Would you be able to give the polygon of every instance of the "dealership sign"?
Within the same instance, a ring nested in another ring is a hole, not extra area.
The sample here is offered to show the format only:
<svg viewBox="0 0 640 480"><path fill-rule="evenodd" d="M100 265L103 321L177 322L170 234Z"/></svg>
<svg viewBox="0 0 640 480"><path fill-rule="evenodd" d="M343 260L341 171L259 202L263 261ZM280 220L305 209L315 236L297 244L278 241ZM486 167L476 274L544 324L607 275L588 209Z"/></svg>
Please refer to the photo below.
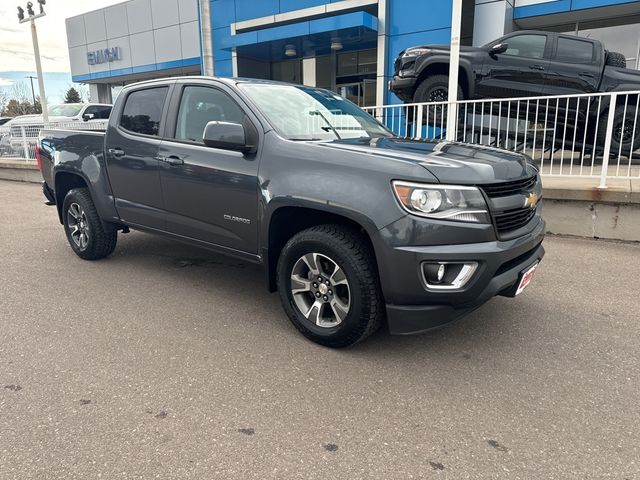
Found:
<svg viewBox="0 0 640 480"><path fill-rule="evenodd" d="M110 48L93 51L87 53L87 61L89 65L93 65L107 63L123 59L122 58L120 46Z"/></svg>

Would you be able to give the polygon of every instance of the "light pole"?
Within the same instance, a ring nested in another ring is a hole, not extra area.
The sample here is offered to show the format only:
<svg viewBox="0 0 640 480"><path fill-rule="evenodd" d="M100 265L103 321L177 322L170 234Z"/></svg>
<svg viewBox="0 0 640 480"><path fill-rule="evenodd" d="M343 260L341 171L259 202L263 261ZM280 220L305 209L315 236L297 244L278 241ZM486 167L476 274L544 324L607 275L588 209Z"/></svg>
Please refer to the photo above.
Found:
<svg viewBox="0 0 640 480"><path fill-rule="evenodd" d="M19 23L23 23L30 22L31 26L32 39L36 64L36 70L38 79L40 99L44 123L48 123L48 115L46 97L39 48L35 19L45 16L46 14L43 7L46 3L46 0L38 0L40 12L36 14L33 9L33 4L30 0L26 5L28 17L25 17L25 13L23 7L17 6Z"/></svg>
<svg viewBox="0 0 640 480"><path fill-rule="evenodd" d="M31 75L27 76L24 78L29 78L30 80L31 87L33 100L34 108L36 103L36 98L33 84L33 80L38 78L37 77L31 76L29 76Z"/></svg>
<svg viewBox="0 0 640 480"><path fill-rule="evenodd" d="M449 77L448 96L447 119L446 140L455 141L457 136L457 104L456 106L458 86L459 66L460 38L461 28L462 0L452 0L452 14L451 37L450 58Z"/></svg>

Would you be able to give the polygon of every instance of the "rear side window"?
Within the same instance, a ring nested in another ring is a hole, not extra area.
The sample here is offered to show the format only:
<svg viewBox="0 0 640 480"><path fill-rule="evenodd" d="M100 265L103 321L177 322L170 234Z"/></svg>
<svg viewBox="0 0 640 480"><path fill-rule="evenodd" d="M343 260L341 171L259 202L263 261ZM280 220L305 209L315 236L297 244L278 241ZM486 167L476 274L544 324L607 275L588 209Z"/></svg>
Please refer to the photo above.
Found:
<svg viewBox="0 0 640 480"><path fill-rule="evenodd" d="M568 63L587 64L592 64L594 57L594 47L593 43L585 41L560 37L558 39L558 43L556 55L556 61Z"/></svg>
<svg viewBox="0 0 640 480"><path fill-rule="evenodd" d="M166 87L161 87L135 91L128 95L122 114L120 121L120 126L126 130L135 133L154 136L158 136L163 107L168 88Z"/></svg>
<svg viewBox="0 0 640 480"><path fill-rule="evenodd" d="M504 53L504 55L540 59L544 58L544 53L547 39L546 35L525 34L513 36L503 41L508 44L508 48Z"/></svg>

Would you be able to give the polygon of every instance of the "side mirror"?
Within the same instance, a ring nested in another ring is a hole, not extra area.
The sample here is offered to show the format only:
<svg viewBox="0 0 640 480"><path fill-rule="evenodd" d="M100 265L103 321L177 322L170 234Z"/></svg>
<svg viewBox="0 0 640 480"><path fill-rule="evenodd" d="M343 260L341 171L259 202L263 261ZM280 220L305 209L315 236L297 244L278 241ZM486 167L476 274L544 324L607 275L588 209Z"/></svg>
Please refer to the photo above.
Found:
<svg viewBox="0 0 640 480"><path fill-rule="evenodd" d="M492 55L500 54L506 52L508 48L508 44L506 43L499 43L494 45L490 48L489 53Z"/></svg>
<svg viewBox="0 0 640 480"><path fill-rule="evenodd" d="M245 130L243 124L221 121L211 121L206 124L203 134L203 140L206 146L222 149L238 151L245 153L252 151L255 148L251 145L247 145Z"/></svg>
<svg viewBox="0 0 640 480"><path fill-rule="evenodd" d="M95 118L95 115L90 113L86 113L82 115L83 120L86 122Z"/></svg>

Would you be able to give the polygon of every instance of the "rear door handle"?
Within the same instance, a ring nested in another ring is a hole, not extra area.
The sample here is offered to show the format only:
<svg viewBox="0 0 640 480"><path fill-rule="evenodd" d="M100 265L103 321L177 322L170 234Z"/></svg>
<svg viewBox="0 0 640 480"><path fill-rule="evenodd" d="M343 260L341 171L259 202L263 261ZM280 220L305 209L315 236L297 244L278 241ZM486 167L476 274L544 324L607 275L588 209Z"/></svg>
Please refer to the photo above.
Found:
<svg viewBox="0 0 640 480"><path fill-rule="evenodd" d="M592 73L586 72L581 72L580 71L579 76L589 78L594 78L594 75Z"/></svg>
<svg viewBox="0 0 640 480"><path fill-rule="evenodd" d="M544 71L544 67L536 64L537 65L533 65L529 66L530 69L535 70Z"/></svg>
<svg viewBox="0 0 640 480"><path fill-rule="evenodd" d="M184 160L180 157L176 155L169 155L171 156L163 157L165 156L160 156L156 157L156 159L172 166L177 166L182 165L184 164Z"/></svg>
<svg viewBox="0 0 640 480"><path fill-rule="evenodd" d="M108 153L114 157L121 157L125 155L125 153L122 149L118 148L109 148L108 151Z"/></svg>

